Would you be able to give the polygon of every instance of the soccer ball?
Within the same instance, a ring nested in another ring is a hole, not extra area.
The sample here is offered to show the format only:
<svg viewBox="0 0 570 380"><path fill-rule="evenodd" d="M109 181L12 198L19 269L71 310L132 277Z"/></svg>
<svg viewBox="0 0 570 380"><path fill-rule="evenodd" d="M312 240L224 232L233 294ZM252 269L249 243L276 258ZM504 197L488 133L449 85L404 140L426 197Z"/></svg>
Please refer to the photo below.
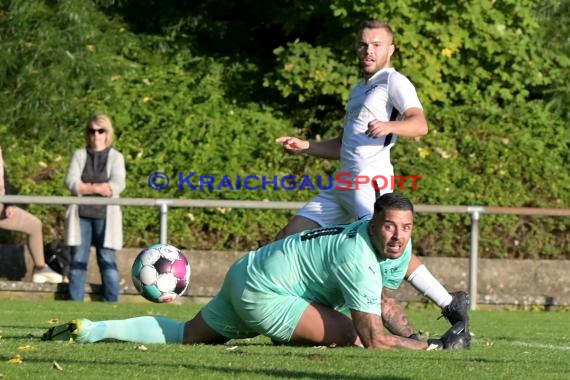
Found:
<svg viewBox="0 0 570 380"><path fill-rule="evenodd" d="M191 269L187 259L179 249L171 245L165 244L154 244L142 250L135 259L132 266L132 280L135 287L142 296L148 300L157 303L164 303L173 301L185 292L190 282Z"/></svg>

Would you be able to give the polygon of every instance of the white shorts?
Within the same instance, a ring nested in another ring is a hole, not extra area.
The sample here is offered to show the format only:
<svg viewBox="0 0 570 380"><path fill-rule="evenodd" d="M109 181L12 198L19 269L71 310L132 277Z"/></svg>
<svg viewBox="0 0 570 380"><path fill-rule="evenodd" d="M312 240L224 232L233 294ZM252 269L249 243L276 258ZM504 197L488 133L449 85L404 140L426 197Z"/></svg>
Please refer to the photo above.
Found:
<svg viewBox="0 0 570 380"><path fill-rule="evenodd" d="M362 186L357 190L353 189L337 189L336 184L331 189L323 191L311 200L299 211L298 215L305 217L317 223L321 226L350 223L356 220L365 219L370 219L373 214L375 201L378 196L392 191L392 189L387 188L379 190L375 189L372 185Z"/></svg>

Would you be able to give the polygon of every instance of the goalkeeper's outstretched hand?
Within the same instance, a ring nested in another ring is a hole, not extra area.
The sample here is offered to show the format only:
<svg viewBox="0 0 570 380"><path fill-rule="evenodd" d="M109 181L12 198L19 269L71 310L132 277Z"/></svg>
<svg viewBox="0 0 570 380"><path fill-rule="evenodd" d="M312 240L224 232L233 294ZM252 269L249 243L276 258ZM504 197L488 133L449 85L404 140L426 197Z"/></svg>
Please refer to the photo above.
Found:
<svg viewBox="0 0 570 380"><path fill-rule="evenodd" d="M448 331L443 334L441 338L436 338L428 339L428 343L429 345L428 350L441 349L470 349L471 336L464 321L459 321L452 326Z"/></svg>

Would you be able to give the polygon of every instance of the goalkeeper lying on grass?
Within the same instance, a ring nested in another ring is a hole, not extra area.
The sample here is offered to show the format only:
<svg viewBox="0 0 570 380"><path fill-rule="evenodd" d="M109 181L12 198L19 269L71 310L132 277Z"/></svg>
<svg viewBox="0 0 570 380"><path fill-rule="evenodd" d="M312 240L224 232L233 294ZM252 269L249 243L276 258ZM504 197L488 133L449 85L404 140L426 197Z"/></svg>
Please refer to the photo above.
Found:
<svg viewBox="0 0 570 380"><path fill-rule="evenodd" d="M222 344L232 339L250 338L259 335L270 337L274 342L289 344L353 346L372 348L403 348L419 350L468 348L470 343L465 302L461 304L465 309L460 311L464 318L458 321L439 339L431 339L426 342L386 333L381 312L381 294L385 284L401 284L411 255L411 235L413 227L413 205L409 199L399 193L387 193L377 199L373 219L348 224L308 230L267 245L240 258L229 269L220 292L192 319L184 323L161 317L147 316L129 319L93 322L86 319L78 319L66 324L50 328L43 336L44 340L72 340L83 343L96 342L108 339L144 343ZM350 309L350 317L340 310Z"/></svg>

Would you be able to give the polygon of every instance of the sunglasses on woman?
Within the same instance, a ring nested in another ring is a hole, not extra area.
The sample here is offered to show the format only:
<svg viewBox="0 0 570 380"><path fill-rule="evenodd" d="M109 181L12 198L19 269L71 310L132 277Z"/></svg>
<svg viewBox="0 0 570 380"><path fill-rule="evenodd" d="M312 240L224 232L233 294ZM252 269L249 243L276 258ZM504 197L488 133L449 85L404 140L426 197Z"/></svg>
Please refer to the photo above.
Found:
<svg viewBox="0 0 570 380"><path fill-rule="evenodd" d="M89 128L88 131L90 135L95 135L96 133L101 134L107 133L105 129L99 129Z"/></svg>

